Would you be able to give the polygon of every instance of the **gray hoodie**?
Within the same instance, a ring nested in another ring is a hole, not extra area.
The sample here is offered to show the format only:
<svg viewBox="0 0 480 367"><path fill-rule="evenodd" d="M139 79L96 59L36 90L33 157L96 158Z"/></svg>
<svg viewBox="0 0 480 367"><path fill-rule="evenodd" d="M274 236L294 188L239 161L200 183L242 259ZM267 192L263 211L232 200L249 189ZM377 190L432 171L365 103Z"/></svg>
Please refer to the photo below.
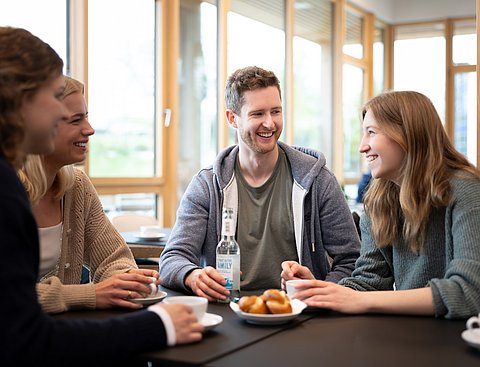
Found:
<svg viewBox="0 0 480 367"><path fill-rule="evenodd" d="M310 269L317 279L323 279L334 282L351 275L359 253L360 243L350 211L339 185L333 174L325 166L325 158L321 153L308 149L291 147L278 141L279 148L283 150L290 163L293 177L292 202L296 248L300 263ZM160 259L160 275L164 286L185 291L190 291L185 287L184 279L192 270L208 266L215 266L215 251L221 235L222 208L224 205L234 209L234 218L235 224L237 219L238 199L237 186L234 170L235 162L238 152L238 146L233 146L226 149L219 154L213 166L202 170L193 178L182 199L178 210L176 223Z"/></svg>

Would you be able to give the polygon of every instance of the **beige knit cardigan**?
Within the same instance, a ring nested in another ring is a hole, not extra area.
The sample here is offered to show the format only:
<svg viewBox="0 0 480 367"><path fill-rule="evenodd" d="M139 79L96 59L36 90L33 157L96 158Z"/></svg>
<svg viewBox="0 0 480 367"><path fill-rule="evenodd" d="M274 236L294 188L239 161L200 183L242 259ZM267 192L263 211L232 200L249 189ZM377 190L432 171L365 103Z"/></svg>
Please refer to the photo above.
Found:
<svg viewBox="0 0 480 367"><path fill-rule="evenodd" d="M104 280L115 274L126 272L133 268L137 268L133 255L122 237L107 218L92 183L83 171L75 169L75 182L73 188L66 192L64 199L63 218L63 228L60 258L55 269L44 277L36 286L40 304L46 313L57 313L72 309L78 309L83 308L94 309L96 305L96 298L94 284ZM80 284L82 269L84 263L90 270L92 283Z"/></svg>

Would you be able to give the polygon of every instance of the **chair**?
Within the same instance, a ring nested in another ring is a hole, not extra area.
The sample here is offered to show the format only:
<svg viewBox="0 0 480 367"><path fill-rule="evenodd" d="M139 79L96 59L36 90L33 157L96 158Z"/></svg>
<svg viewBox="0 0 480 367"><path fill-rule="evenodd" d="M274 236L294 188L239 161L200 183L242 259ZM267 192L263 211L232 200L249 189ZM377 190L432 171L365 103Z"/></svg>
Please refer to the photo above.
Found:
<svg viewBox="0 0 480 367"><path fill-rule="evenodd" d="M151 216L136 214L122 214L112 218L112 223L115 228L120 232L126 232L139 231L141 226L154 225L158 225L158 222L156 218Z"/></svg>
<svg viewBox="0 0 480 367"><path fill-rule="evenodd" d="M114 227L120 232L132 232L139 231L141 226L152 225L157 225L159 224L156 218L150 216L137 214L123 214L113 217L111 220ZM138 245L128 245L139 267L145 269L151 269L158 270L158 247Z"/></svg>
<svg viewBox="0 0 480 367"><path fill-rule="evenodd" d="M354 221L357 232L360 239L361 240L360 220L360 217L358 213L354 211L352 213L353 221Z"/></svg>

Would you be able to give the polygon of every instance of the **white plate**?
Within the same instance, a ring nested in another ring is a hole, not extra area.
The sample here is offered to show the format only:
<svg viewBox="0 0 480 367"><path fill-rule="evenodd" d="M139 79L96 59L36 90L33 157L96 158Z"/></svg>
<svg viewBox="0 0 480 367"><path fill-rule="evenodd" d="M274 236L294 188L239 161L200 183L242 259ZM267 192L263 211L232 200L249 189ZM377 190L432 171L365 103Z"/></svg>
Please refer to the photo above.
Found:
<svg viewBox="0 0 480 367"><path fill-rule="evenodd" d="M223 322L223 320L222 316L215 314L210 313L206 313L203 318L201 322L205 329L204 330L205 332L210 330L217 326L218 325Z"/></svg>
<svg viewBox="0 0 480 367"><path fill-rule="evenodd" d="M142 236L140 232L136 232L132 234L135 235L133 236L141 240L159 240L167 236L166 235L165 233L159 233L158 235L148 236Z"/></svg>
<svg viewBox="0 0 480 367"><path fill-rule="evenodd" d="M271 325L282 324L290 321L296 318L307 306L305 303L297 299L291 300L291 303L293 312L285 314L256 314L246 313L240 310L239 305L233 302L230 302L230 308L241 318L252 324L267 325Z"/></svg>
<svg viewBox="0 0 480 367"><path fill-rule="evenodd" d="M464 331L463 331L461 335L465 342L471 346L480 350L480 330L478 329L468 329Z"/></svg>
<svg viewBox="0 0 480 367"><path fill-rule="evenodd" d="M159 302L164 299L167 295L167 293L162 291L159 291L155 297L141 298L137 298L131 299L132 302L137 303L144 305L148 305Z"/></svg>

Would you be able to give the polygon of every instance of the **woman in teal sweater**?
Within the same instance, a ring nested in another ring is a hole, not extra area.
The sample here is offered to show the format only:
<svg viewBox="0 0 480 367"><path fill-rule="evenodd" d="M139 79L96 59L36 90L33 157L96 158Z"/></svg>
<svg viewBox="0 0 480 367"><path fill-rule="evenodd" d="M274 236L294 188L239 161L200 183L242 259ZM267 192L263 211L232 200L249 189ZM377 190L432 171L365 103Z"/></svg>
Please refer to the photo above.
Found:
<svg viewBox="0 0 480 367"><path fill-rule="evenodd" d="M385 93L370 100L363 109L363 135L359 151L365 155L374 179L364 197L365 213L361 220L362 247L360 256L351 277L342 279L340 285L317 280L303 282L296 298L302 299L310 306L330 309L347 313L365 313L369 312L426 315L449 318L466 318L480 312L480 173L452 145L430 100L420 93L405 91ZM314 279L308 269L294 262L283 262L282 282L291 279Z"/></svg>

